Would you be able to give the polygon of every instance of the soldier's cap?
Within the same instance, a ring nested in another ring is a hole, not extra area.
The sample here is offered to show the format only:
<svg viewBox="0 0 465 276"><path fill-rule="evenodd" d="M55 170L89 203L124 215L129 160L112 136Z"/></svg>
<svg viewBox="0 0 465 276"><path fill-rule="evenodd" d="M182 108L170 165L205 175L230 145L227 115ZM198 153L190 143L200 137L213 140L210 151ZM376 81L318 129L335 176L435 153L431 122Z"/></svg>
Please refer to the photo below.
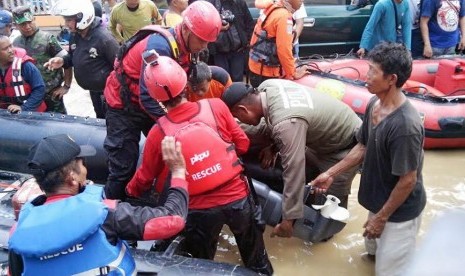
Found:
<svg viewBox="0 0 465 276"><path fill-rule="evenodd" d="M29 7L25 6L17 6L13 11L13 20L15 24L21 24L25 22L29 22L33 21L33 15Z"/></svg>
<svg viewBox="0 0 465 276"><path fill-rule="evenodd" d="M222 96L222 99L226 104L229 108L231 108L235 105L247 95L254 92L255 90L251 85L243 83L244 82L235 82L229 86L224 92Z"/></svg>
<svg viewBox="0 0 465 276"><path fill-rule="evenodd" d="M76 158L81 157L94 156L96 153L96 149L90 145L79 145L68 135L62 134L45 137L31 147L28 158L28 166L32 174L44 175L51 171L61 168Z"/></svg>
<svg viewBox="0 0 465 276"><path fill-rule="evenodd" d="M6 27L7 25L12 23L12 17L10 12L6 10L0 10L0 29L2 29Z"/></svg>

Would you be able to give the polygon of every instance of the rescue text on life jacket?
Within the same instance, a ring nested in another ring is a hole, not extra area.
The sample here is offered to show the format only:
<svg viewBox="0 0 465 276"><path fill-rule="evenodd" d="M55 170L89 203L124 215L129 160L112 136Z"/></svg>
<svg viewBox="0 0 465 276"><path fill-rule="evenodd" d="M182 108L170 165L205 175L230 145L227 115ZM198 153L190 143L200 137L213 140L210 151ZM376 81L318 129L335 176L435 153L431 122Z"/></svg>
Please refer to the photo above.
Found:
<svg viewBox="0 0 465 276"><path fill-rule="evenodd" d="M179 123L175 123L169 120L166 116L159 118L158 123L165 135L176 137L176 141L181 141L182 145L182 152L186 162L186 169L188 174L186 178L189 184L189 195L197 195L208 192L226 183L231 180L242 172L243 168L235 150L234 144L223 139L220 134L208 98L197 102L200 106L200 110L198 114L186 121Z"/></svg>

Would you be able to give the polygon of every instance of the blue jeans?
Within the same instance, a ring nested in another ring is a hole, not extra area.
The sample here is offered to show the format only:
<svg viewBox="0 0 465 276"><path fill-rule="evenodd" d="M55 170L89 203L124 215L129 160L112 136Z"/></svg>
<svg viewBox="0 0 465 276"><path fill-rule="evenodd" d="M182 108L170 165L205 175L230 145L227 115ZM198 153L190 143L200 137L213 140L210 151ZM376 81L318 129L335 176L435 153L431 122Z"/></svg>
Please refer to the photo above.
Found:
<svg viewBox="0 0 465 276"><path fill-rule="evenodd" d="M444 48L440 48L432 47L433 56L448 55L452 55L456 54L455 51L456 46L451 46L453 47Z"/></svg>
<svg viewBox="0 0 465 276"><path fill-rule="evenodd" d="M416 28L418 29L412 29L411 36L411 53L413 58L422 57L423 53L424 46L421 34L420 28Z"/></svg>

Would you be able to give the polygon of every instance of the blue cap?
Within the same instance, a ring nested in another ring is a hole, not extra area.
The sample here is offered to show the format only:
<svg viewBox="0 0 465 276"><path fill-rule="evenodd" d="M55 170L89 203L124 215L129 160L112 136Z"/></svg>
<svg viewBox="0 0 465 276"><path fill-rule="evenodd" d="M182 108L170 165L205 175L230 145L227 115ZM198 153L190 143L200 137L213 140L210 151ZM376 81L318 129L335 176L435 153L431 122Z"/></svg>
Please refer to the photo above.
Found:
<svg viewBox="0 0 465 276"><path fill-rule="evenodd" d="M5 28L8 24L12 24L12 17L11 13L5 10L0 10L0 28Z"/></svg>

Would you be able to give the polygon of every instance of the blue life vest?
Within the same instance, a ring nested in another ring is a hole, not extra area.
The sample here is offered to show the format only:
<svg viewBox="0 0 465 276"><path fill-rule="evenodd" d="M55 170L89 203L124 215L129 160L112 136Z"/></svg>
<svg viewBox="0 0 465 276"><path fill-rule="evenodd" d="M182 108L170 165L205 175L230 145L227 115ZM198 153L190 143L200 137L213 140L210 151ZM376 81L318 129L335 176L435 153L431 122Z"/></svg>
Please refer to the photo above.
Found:
<svg viewBox="0 0 465 276"><path fill-rule="evenodd" d="M22 256L24 264L24 275L69 275L73 274L92 275L135 275L135 263L125 242L119 240L115 246L109 243L104 232L101 228L108 214L108 208L102 201L103 188L94 185L86 186L85 191L75 196L45 205L35 206L30 203L25 204L20 213L17 226L9 241L9 248Z"/></svg>

